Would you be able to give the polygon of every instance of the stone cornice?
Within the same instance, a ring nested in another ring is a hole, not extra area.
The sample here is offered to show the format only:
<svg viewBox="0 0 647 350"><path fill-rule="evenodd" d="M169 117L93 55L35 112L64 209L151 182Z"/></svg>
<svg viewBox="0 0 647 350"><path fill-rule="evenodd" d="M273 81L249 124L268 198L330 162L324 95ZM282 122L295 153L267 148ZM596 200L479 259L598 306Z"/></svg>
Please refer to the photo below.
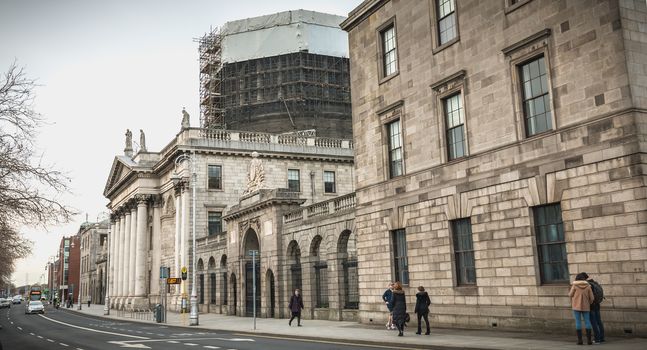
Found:
<svg viewBox="0 0 647 350"><path fill-rule="evenodd" d="M363 2L353 10L349 14L348 18L340 24L341 29L348 32L371 15L372 14L389 1L390 0L366 0Z"/></svg>

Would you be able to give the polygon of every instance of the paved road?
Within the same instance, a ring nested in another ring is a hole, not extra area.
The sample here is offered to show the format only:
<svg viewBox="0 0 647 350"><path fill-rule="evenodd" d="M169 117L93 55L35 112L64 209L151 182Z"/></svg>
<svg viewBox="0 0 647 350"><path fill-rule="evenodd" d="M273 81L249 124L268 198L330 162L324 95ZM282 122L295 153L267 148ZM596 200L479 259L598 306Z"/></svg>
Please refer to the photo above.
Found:
<svg viewBox="0 0 647 350"><path fill-rule="evenodd" d="M385 346L354 344L335 341L315 341L288 339L280 337L250 335L188 328L168 327L163 325L111 320L76 314L63 309L56 310L48 306L45 315L24 315L24 305L14 305L11 309L0 309L0 341L4 350L49 350L60 349L69 350L124 349L132 348L165 350L191 349L251 350L256 349L271 350L275 349L340 350L360 349L364 350L389 349L393 347ZM408 347L399 347L400 350Z"/></svg>

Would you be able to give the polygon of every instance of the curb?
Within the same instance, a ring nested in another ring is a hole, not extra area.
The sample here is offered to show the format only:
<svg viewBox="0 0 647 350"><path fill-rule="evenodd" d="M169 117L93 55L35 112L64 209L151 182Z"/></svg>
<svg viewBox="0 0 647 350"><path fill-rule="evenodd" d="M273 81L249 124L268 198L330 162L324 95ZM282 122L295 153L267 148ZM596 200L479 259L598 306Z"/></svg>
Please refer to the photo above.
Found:
<svg viewBox="0 0 647 350"><path fill-rule="evenodd" d="M67 309L60 309L63 311L70 312L87 317L110 320L120 320L146 324L161 325L188 330L195 330L197 329L211 331L217 331L253 337L280 339L299 341L336 343L342 345L365 345L385 348L404 349L421 349L454 350L458 348L466 350L490 350L490 348L482 348L458 346L435 345L429 344L412 344L393 341L394 342L380 342L364 340L358 340L339 338L328 338L308 336L299 336L276 333L241 331L217 329L200 326L190 326L176 325L133 319L123 318L114 316L86 314L77 310Z"/></svg>

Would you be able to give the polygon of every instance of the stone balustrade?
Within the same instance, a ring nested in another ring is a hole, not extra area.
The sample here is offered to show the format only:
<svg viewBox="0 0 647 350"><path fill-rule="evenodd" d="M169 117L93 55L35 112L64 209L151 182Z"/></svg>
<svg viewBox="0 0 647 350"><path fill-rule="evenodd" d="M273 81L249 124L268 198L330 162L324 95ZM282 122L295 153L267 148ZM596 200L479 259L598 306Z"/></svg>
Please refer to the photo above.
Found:
<svg viewBox="0 0 647 350"><path fill-rule="evenodd" d="M356 206L356 200L355 193L351 193L336 198L321 202L290 212L284 215L283 220L284 224L299 222L314 218L324 217L337 214L337 213L352 209Z"/></svg>

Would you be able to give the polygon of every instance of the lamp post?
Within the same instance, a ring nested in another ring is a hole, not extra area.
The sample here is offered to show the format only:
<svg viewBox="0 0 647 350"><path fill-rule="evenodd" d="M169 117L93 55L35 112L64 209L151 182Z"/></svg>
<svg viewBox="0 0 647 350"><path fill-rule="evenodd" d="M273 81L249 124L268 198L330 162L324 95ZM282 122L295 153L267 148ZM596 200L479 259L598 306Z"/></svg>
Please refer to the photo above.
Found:
<svg viewBox="0 0 647 350"><path fill-rule="evenodd" d="M196 278L196 235L195 231L196 223L196 188L197 176L195 168L195 151L192 155L190 155L185 153L178 156L175 160L175 171L171 178L176 184L180 179L177 169L179 164L184 161L189 161L191 168L191 176L192 200L192 277L191 288L190 305L189 326L195 326L199 325L199 319L197 305Z"/></svg>

